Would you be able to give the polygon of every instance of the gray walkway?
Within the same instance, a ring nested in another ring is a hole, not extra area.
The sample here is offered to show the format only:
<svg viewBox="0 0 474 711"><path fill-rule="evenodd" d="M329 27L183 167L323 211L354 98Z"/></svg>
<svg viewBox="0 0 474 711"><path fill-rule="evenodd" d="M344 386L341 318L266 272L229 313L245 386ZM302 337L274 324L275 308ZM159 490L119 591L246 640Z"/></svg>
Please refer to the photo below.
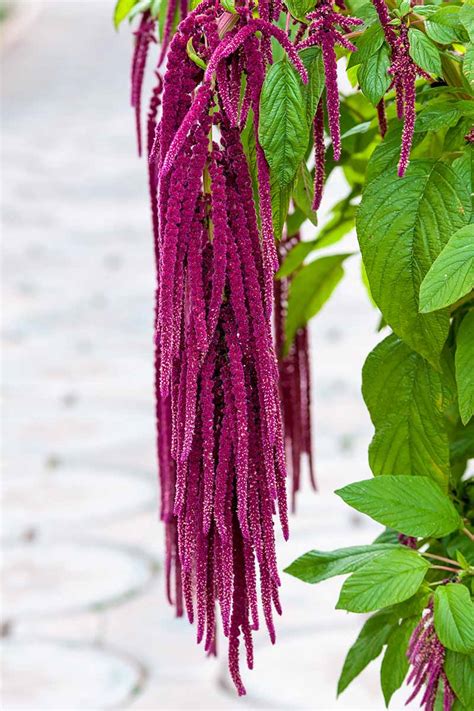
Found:
<svg viewBox="0 0 474 711"><path fill-rule="evenodd" d="M41 711L51 708L221 709L240 708L383 709L375 665L336 703L336 682L348 642L354 638L360 621L334 609L339 583L330 580L316 589L285 577L283 592L284 616L278 626L278 643L273 649L263 633L259 636L255 672L245 674L249 697L238 702L229 684L224 657L208 661L193 640L194 631L183 621L176 621L164 600L161 575L162 535L155 511L155 470L151 346L153 275L144 167L135 157L132 114L128 109L128 69L130 42L126 27L116 36L110 21L113 0L75 2L46 0L34 6L39 12L25 34L7 48L3 61L2 153L4 318L2 335L5 379L3 564L6 568L3 617L6 634L3 707ZM315 389L315 439L320 495L304 492L290 542L279 547L282 567L310 547L329 548L370 540L376 528L344 507L331 492L343 483L368 476L365 451L372 431L359 391L361 362L377 338L374 329L376 319L358 278L359 264L353 259L348 276L331 303L313 325ZM340 185L328 185L329 203L336 199Z"/></svg>

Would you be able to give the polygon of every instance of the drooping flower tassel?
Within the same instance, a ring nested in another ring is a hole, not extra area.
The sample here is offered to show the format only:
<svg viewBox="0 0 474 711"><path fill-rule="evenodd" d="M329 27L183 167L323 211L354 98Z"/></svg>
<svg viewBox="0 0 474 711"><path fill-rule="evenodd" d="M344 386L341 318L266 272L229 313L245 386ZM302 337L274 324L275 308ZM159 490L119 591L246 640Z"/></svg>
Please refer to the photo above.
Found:
<svg viewBox="0 0 474 711"><path fill-rule="evenodd" d="M414 132L416 116L415 106L416 94L415 82L417 75L431 81L430 75L418 66L411 57L408 33L408 27L402 23L397 34L392 26L388 9L385 0L372 0L385 34L385 38L391 49L391 63L388 72L393 78L390 88L394 87L397 113L397 117L403 120L402 142L398 170L399 177L403 177L408 167ZM382 137L386 129L386 119L382 116L378 106L379 123Z"/></svg>
<svg viewBox="0 0 474 711"><path fill-rule="evenodd" d="M301 487L301 467L305 456L309 470L309 478L312 488L316 490L316 484L312 454L311 403L311 379L308 344L308 331L306 327L299 329L287 353L284 352L285 340L284 325L286 317L289 282L289 278L276 279L274 287L275 301L274 321L275 325L275 340L279 370L280 397L282 405L285 445L289 473L291 480L291 509L295 512L297 494ZM301 240L298 233L290 238L283 236L279 245L280 262L283 262L287 254Z"/></svg>
<svg viewBox="0 0 474 711"><path fill-rule="evenodd" d="M132 60L131 83L131 105L135 112L136 129L138 152L140 157L142 153L141 116L141 100L143 83L145 70L149 47L151 43L156 41L154 36L155 22L148 11L143 14L138 28L135 33L135 46Z"/></svg>
<svg viewBox="0 0 474 711"><path fill-rule="evenodd" d="M383 96L382 99L378 102L377 107L377 113L379 128L379 133L383 139L387 131L387 120L385 108L385 102Z"/></svg>
<svg viewBox="0 0 474 711"><path fill-rule="evenodd" d="M362 25L363 21L356 17L346 16L334 11L330 0L319 0L315 10L307 15L310 22L307 39L301 41L296 49L300 50L315 45L321 46L325 75L326 97L326 103L330 135L332 140L334 160L339 160L341 153L341 144L339 119L340 111L340 103L337 76L337 61L335 49L336 44L352 51L357 51L355 45L345 38L337 26L348 32L355 26Z"/></svg>
<svg viewBox="0 0 474 711"><path fill-rule="evenodd" d="M325 155L324 132L324 126L323 103L320 99L316 112L313 124L313 130L315 158L314 194L313 198L312 209L316 212L319 208L321 203L325 178Z"/></svg>
<svg viewBox="0 0 474 711"><path fill-rule="evenodd" d="M215 653L217 605L224 634L228 638L229 669L239 695L245 693L238 664L242 643L249 668L253 666L252 631L259 628L258 594L271 641L275 641L274 612L280 613L273 517L278 511L284 535L288 536L283 425L279 402L278 369L273 343L267 291L277 265L268 248L274 248L271 215L262 240L258 225L249 170L236 124L235 97L223 96L218 79L231 70L235 83L245 71L251 109L257 114L264 74L265 48L254 32L275 36L268 22L241 17L221 41L216 30L222 9L204 0L192 22L184 21L170 44L164 83L161 120L156 129L150 159L156 186L155 200L158 207L158 272L156 337L158 374L157 403L163 510L167 522L169 544L166 563L169 595L196 625L198 642L203 641L207 653ZM190 60L185 49L190 39L209 63L205 74ZM269 183L263 179L260 203L269 195ZM267 167L262 151L259 174L264 178Z"/></svg>
<svg viewBox="0 0 474 711"><path fill-rule="evenodd" d="M407 679L408 684L413 684L413 691L405 704L412 702L424 686L424 691L419 706L425 711L433 711L439 687L443 685L443 711L451 711L456 698L443 668L446 650L437 636L433 620L433 603L431 599L427 612L422 618L412 634L408 648L407 655L411 669Z"/></svg>

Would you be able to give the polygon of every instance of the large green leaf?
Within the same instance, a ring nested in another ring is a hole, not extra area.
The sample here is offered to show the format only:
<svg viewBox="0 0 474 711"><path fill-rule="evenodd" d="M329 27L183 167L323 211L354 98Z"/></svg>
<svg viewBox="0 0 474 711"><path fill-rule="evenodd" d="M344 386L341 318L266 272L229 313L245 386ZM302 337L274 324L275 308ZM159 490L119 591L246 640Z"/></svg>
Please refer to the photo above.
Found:
<svg viewBox="0 0 474 711"><path fill-rule="evenodd" d="M466 425L469 421L474 413L474 310L471 310L463 319L459 328L456 339L456 351L455 358L456 378L458 393L459 410L463 424Z"/></svg>
<svg viewBox="0 0 474 711"><path fill-rule="evenodd" d="M474 654L466 655L448 650L446 656L444 667L449 683L455 694L467 709L474 709Z"/></svg>
<svg viewBox="0 0 474 711"><path fill-rule="evenodd" d="M353 42L357 48L357 52L353 52L350 56L348 63L348 68L364 63L370 56L378 51L384 42L384 34L383 29L379 23L375 23L370 26L360 35L354 38Z"/></svg>
<svg viewBox="0 0 474 711"><path fill-rule="evenodd" d="M466 51L463 60L463 73L467 80L472 90L474 90L474 44L470 43L466 48Z"/></svg>
<svg viewBox="0 0 474 711"><path fill-rule="evenodd" d="M259 139L265 153L267 160L281 187L287 186L294 178L297 168L304 156L308 141L308 126L305 114L301 110L303 100L299 78L295 70L287 59L284 58L271 66L268 72L261 92L260 107Z"/></svg>
<svg viewBox="0 0 474 711"><path fill-rule="evenodd" d="M346 580L342 588L336 608L360 613L373 611L405 600L415 594L421 585L429 567L429 563L416 552L408 548L401 548L382 554L365 565Z"/></svg>
<svg viewBox="0 0 474 711"><path fill-rule="evenodd" d="M420 285L426 273L453 233L469 221L471 206L469 191L452 169L442 161L413 160L403 179L398 179L395 168L387 170L369 183L364 191L356 222L359 241L373 296L389 325L411 347L429 360L435 367L439 367L439 356L447 336L449 327L449 314L442 311L431 314L419 314L418 309L418 298Z"/></svg>
<svg viewBox="0 0 474 711"><path fill-rule="evenodd" d="M410 47L410 55L416 64L427 72L438 76L442 75L441 59L438 49L428 36L418 29L410 28L408 32Z"/></svg>
<svg viewBox="0 0 474 711"><path fill-rule="evenodd" d="M392 631L387 641L387 645L381 666L381 684L387 708L394 692L399 689L404 680L408 670L407 648L412 633L420 617L411 617L404 620L396 627Z"/></svg>
<svg viewBox="0 0 474 711"><path fill-rule="evenodd" d="M117 0L114 11L114 23L116 30L121 23L129 14L134 6L137 4L138 0Z"/></svg>
<svg viewBox="0 0 474 711"><path fill-rule="evenodd" d="M314 550L308 552L301 556L285 569L285 572L308 583L314 584L335 576L354 572L364 564L388 550L398 549L398 545L384 543L344 548L329 552Z"/></svg>
<svg viewBox="0 0 474 711"><path fill-rule="evenodd" d="M314 194L314 189L313 178L304 160L303 160L297 170L295 186L293 192L293 199L296 205L302 210L306 217L311 221L313 225L317 225L317 213L312 209L312 205Z"/></svg>
<svg viewBox="0 0 474 711"><path fill-rule="evenodd" d="M362 392L375 428L375 434L369 449L369 462L374 475L410 475L430 476L446 488L449 478L449 444L443 412L443 394L441 377L427 361L392 334L379 344L369 355L363 367L362 380Z"/></svg>
<svg viewBox="0 0 474 711"><path fill-rule="evenodd" d="M391 62L387 45L383 44L376 52L369 55L359 68L358 75L358 80L363 94L375 105L379 102L387 90L393 78L387 72Z"/></svg>
<svg viewBox="0 0 474 711"><path fill-rule="evenodd" d="M449 584L437 587L434 598L434 623L437 635L444 646L453 651L463 654L474 654L474 606L468 588L458 583L449 583Z"/></svg>
<svg viewBox="0 0 474 711"><path fill-rule="evenodd" d="M324 88L324 65L320 48L314 46L304 50L300 53L300 57L308 73L308 83L304 86L299 78L302 93L304 102L306 119L309 128L312 124L318 103Z"/></svg>
<svg viewBox="0 0 474 711"><path fill-rule="evenodd" d="M469 224L456 231L451 237L447 244L432 265L425 277L420 288L420 312L425 313L440 309L452 304L474 288L474 224Z"/></svg>
<svg viewBox="0 0 474 711"><path fill-rule="evenodd" d="M347 504L377 521L406 535L418 537L442 537L462 527L462 520L448 496L443 493L439 486L427 477L397 476L383 476L350 484L336 492Z"/></svg>
<svg viewBox="0 0 474 711"><path fill-rule="evenodd" d="M342 262L351 255L347 253L323 257L312 262L301 269L291 282L286 323L286 348L290 345L298 329L304 326L310 318L316 315L328 299L343 276Z"/></svg>
<svg viewBox="0 0 474 711"><path fill-rule="evenodd" d="M395 624L393 616L382 612L370 617L363 626L355 642L348 651L338 683L337 691L338 695L344 691L354 678L356 678L370 662L379 656Z"/></svg>

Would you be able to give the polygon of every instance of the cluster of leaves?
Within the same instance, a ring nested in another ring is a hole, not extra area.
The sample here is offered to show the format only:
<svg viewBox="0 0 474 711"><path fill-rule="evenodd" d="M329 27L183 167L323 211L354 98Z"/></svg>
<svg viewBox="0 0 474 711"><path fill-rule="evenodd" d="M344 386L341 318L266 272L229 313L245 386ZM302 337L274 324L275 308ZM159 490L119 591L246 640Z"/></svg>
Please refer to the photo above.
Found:
<svg viewBox="0 0 474 711"><path fill-rule="evenodd" d="M381 311L380 329L392 329L367 358L363 371L363 395L376 431L368 452L373 479L353 484L337 492L347 503L388 528L373 544L329 552L311 551L295 561L286 571L310 584L337 575L351 574L343 584L337 608L359 613L373 612L346 658L338 686L339 694L382 650L381 683L386 704L405 679L408 669L407 649L413 632L429 605L434 605L434 627L445 652L443 671L456 698L453 709L474 708L474 607L471 597L474 587L474 482L467 470L468 459L474 456L474 219L472 215L472 127L474 120L474 2L412 4L408 1L390 3L392 27L408 25L411 58L430 77L417 80L416 113L411 161L403 179L396 175L403 129L397 116L390 69L390 49L372 3L358 0L347 3L351 14L365 20L363 30L352 39L358 52L339 51L339 56L348 55L347 79L362 92L346 96L341 103L342 153L340 164L348 185L348 196L333 206L329 222L309 241L300 243L288 256L279 275L293 277L287 323L287 339L322 307L343 275L342 265L348 253L316 257L320 249L336 243L356 227L362 257L364 278L372 301ZM305 152L303 169L297 162L287 229L310 217L296 187L306 169ZM382 140L378 130L377 104L384 98L389 129ZM439 684L437 702L443 708L443 683ZM411 548L402 544L409 536ZM329 162L328 173L336 166Z"/></svg>
<svg viewBox="0 0 474 711"><path fill-rule="evenodd" d="M353 679L385 649L381 667L381 683L386 705L403 682L408 670L406 651L410 638L424 611L433 600L434 606L434 626L439 639L447 651L444 667L450 685L458 699L456 709L471 709L474 704L474 608L470 594L474 572L474 547L461 515L450 497L429 477L388 475L351 484L335 492L349 505L387 527L371 545L350 547L328 552L313 550L300 557L287 568L286 572L308 583L315 584L335 576L351 574L343 584L336 608L358 613L377 612L368 618L346 658L338 684L338 693L344 691ZM400 544L398 530L417 541L415 548Z"/></svg>

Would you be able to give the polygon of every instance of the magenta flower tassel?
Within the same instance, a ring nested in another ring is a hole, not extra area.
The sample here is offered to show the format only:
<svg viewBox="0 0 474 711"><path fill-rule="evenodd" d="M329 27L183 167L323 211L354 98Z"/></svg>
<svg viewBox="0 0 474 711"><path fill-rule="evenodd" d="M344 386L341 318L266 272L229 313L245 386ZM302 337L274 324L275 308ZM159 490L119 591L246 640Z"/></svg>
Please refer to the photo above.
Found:
<svg viewBox="0 0 474 711"><path fill-rule="evenodd" d="M364 24L359 18L343 15L334 11L330 0L319 0L315 10L307 15L310 22L308 39L301 41L296 49L300 50L310 46L319 45L322 51L325 75L326 95L326 103L330 135L332 140L334 160L339 160L341 152L340 126L339 122L340 105L337 75L337 60L334 46L338 44L352 51L357 51L355 45L348 41L336 27L340 26L346 33L354 26Z"/></svg>
<svg viewBox="0 0 474 711"><path fill-rule="evenodd" d="M169 28L165 30L166 72L153 91L148 122L149 181L157 272L155 333L156 405L161 493L161 515L166 527L166 591L179 616L186 614L207 654L216 654L216 626L219 619L228 642L229 671L239 695L245 693L239 662L244 658L249 668L254 667L253 632L259 629L259 602L271 641L275 642L274 612L282 613L277 589L280 584L275 547L274 519L278 514L285 539L288 535L285 452L289 436L294 444L293 470L298 470L300 454L309 452L309 367L305 334L299 334L292 355L291 396L295 402L289 418L280 412L279 367L275 353L270 315L273 302L273 277L279 261L273 233L268 163L258 142L259 105L271 36L281 43L305 82L306 70L289 38L269 20L281 11L281 3L263 0L258 20L242 9L238 14L227 13L215 0L204 0L180 24L171 42ZM254 116L253 129L256 141L260 215L257 219L251 176L241 141L240 128L251 108ZM137 52L133 83L137 92L144 51ZM187 55L188 42L208 68L203 72ZM242 101L240 90L244 75L247 87ZM173 15L179 10L177 0L172 2ZM186 2L179 3L180 12L185 13ZM293 481L299 487L299 473Z"/></svg>
<svg viewBox="0 0 474 711"><path fill-rule="evenodd" d="M404 120L401 151L398 166L398 177L403 177L408 166L413 139L416 115L415 107L416 93L415 84L417 75L431 81L430 75L416 65L410 56L409 49L408 27L401 23L398 36L390 22L391 18L385 0L372 0L385 34L385 38L391 49L391 56L392 62L388 71L393 77L392 86L395 90L397 117ZM382 118L378 107L379 123L382 137L386 128L386 118Z"/></svg>
<svg viewBox="0 0 474 711"><path fill-rule="evenodd" d="M443 711L451 711L456 697L451 688L443 668L446 651L436 634L433 621L433 604L432 599L426 613L412 634L408 648L407 655L411 669L407 679L408 684L412 683L414 688L412 693L406 702L406 706L413 701L424 686L424 692L420 702L420 707L425 711L433 711L439 686L443 685L444 695Z"/></svg>
<svg viewBox="0 0 474 711"><path fill-rule="evenodd" d="M284 326L288 294L289 280L285 278L276 281L274 286L275 300L275 314L274 318L276 347L278 356L279 378L284 428L284 440L291 483L291 509L295 512L297 494L301 487L301 466L305 456L308 466L310 483L313 489L317 489L313 468L311 440L311 401L310 397L311 379L308 351L308 338L307 329L303 328L298 331L287 355L283 355L285 337ZM287 254L300 241L300 236L297 234L290 238L283 236L279 246L280 258L282 262Z"/></svg>
<svg viewBox="0 0 474 711"><path fill-rule="evenodd" d="M313 125L315 160L314 193L312 208L316 212L319 208L321 203L325 177L325 155L324 132L324 126L323 103L320 99L317 109Z"/></svg>
<svg viewBox="0 0 474 711"><path fill-rule="evenodd" d="M135 33L135 47L132 60L131 83L131 105L135 110L136 129L138 152L140 157L142 153L141 116L141 103L142 89L147 58L150 44L156 41L153 34L155 26L155 22L151 17L149 12L145 12L142 16L139 26Z"/></svg>

